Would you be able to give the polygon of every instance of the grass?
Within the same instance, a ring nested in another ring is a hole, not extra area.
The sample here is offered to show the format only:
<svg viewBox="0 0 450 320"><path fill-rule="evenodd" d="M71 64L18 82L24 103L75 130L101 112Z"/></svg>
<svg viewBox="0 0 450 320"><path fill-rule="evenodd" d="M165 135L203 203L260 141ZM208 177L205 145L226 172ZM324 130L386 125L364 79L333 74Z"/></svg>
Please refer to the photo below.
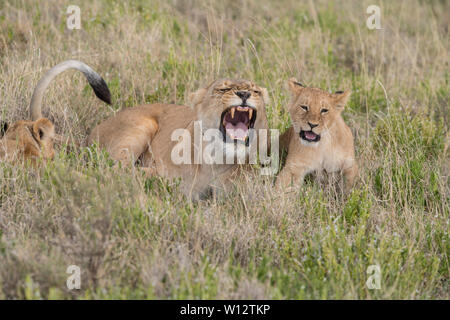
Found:
<svg viewBox="0 0 450 320"><path fill-rule="evenodd" d="M80 3L82 30L66 30L66 8L73 2L61 0L41 1L4 0L0 2L0 119L10 121L27 118L32 91L45 70L68 58L83 60L104 76L112 92L114 104L109 107L97 101L81 75L72 73L60 76L46 92L43 113L55 122L58 133L83 141L93 126L120 109L150 102L185 103L188 93L218 77L248 78L269 89L271 101L267 108L271 128L286 129L290 120L285 108L289 96L284 82L293 75L306 84L332 90L352 89L352 98L343 116L355 134L357 156L361 169L359 181L349 197L343 197L332 176L321 182L311 179L293 195L276 195L269 183L259 176L246 175L227 197L192 203L178 191L177 182L145 178L135 169L113 167L108 155L94 147L71 150L59 145L56 160L37 170L0 162L0 299L210 299L214 298L325 299L449 299L449 146L448 1L380 1L382 30L368 30L365 25L367 1L227 1L132 1L95 0ZM381 268L381 290L371 290L366 286L368 266L376 264ZM81 290L67 290L68 265L81 267Z"/></svg>

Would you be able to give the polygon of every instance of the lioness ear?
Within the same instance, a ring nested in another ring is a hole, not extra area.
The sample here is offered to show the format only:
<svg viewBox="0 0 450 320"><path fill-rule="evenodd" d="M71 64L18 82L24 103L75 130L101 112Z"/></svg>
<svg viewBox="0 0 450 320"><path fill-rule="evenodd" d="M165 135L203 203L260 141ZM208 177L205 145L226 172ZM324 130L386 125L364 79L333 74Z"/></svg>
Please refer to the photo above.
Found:
<svg viewBox="0 0 450 320"><path fill-rule="evenodd" d="M190 94L188 99L190 105L194 106L198 104L202 101L205 96L207 92L207 89L203 88L202 88Z"/></svg>
<svg viewBox="0 0 450 320"><path fill-rule="evenodd" d="M51 121L45 118L41 118L34 123L32 131L33 135L36 139L38 141L46 140L51 139L55 136L54 130L54 126Z"/></svg>
<svg viewBox="0 0 450 320"><path fill-rule="evenodd" d="M351 92L352 91L337 91L333 94L332 94L335 104L336 108L342 110L343 110L349 99Z"/></svg>
<svg viewBox="0 0 450 320"><path fill-rule="evenodd" d="M288 86L291 93L297 93L306 86L301 83L295 78L293 77L288 80Z"/></svg>
<svg viewBox="0 0 450 320"><path fill-rule="evenodd" d="M269 94L268 95L268 90L265 88L261 88L261 91L264 103L267 105L270 101Z"/></svg>

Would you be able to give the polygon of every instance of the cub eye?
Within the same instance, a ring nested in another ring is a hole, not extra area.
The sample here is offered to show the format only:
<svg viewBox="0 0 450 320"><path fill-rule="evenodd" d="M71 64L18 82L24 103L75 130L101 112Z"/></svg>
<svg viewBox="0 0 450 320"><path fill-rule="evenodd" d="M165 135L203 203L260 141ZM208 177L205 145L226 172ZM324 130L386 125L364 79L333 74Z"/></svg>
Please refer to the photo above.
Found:
<svg viewBox="0 0 450 320"><path fill-rule="evenodd" d="M300 106L304 111L308 111L308 106L302 105Z"/></svg>
<svg viewBox="0 0 450 320"><path fill-rule="evenodd" d="M329 110L327 109L321 109L320 113L321 112L323 114L327 113Z"/></svg>

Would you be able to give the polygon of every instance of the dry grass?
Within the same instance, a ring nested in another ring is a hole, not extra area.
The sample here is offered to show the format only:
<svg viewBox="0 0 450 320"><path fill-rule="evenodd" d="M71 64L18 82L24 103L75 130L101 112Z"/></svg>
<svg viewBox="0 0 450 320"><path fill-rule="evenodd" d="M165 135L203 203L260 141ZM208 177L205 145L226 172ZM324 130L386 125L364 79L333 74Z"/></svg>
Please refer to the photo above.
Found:
<svg viewBox="0 0 450 320"><path fill-rule="evenodd" d="M344 117L355 132L361 179L351 195L345 200L332 180L320 183L311 180L293 196L275 195L271 186L259 177L247 176L228 197L196 203L188 202L177 190L176 183L143 178L137 171L113 168L106 154L90 148L68 153L62 148L55 161L40 170L0 163L0 298L214 298L449 299L448 233L449 229L449 127L448 28L450 7L447 1L381 1L383 30L367 30L365 9L371 1L238 1L134 1L130 4L106 0L81 1L82 30L66 30L66 8L72 1L54 0L50 1L0 0L0 92L1 120L13 121L27 118L31 92L44 71L59 62L73 58L85 61L105 77L115 101L111 109L97 100L80 74L61 75L49 88L44 99L44 113L54 121L58 132L82 141L93 126L121 108L157 101L184 103L188 93L218 76L243 77L268 87L272 101L268 107L270 126L283 130L290 124L285 108L288 96L284 83L292 75L305 83L331 90L352 89L353 95ZM82 290L66 289L66 269L71 263L82 267ZM369 290L365 285L368 265L379 264L382 271L382 290Z"/></svg>

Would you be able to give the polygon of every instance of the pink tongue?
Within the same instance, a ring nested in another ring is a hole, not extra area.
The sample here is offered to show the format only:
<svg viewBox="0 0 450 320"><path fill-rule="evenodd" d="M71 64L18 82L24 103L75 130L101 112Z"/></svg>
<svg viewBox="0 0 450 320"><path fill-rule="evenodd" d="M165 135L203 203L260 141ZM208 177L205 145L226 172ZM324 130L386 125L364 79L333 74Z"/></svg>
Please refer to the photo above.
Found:
<svg viewBox="0 0 450 320"><path fill-rule="evenodd" d="M247 125L241 122L240 122L235 125L234 125L231 123L226 123L226 130L230 137L236 139L240 139L242 140L246 138L247 136L248 130Z"/></svg>
<svg viewBox="0 0 450 320"><path fill-rule="evenodd" d="M316 138L316 134L315 134L311 132L305 132L305 137L310 140L314 140Z"/></svg>

